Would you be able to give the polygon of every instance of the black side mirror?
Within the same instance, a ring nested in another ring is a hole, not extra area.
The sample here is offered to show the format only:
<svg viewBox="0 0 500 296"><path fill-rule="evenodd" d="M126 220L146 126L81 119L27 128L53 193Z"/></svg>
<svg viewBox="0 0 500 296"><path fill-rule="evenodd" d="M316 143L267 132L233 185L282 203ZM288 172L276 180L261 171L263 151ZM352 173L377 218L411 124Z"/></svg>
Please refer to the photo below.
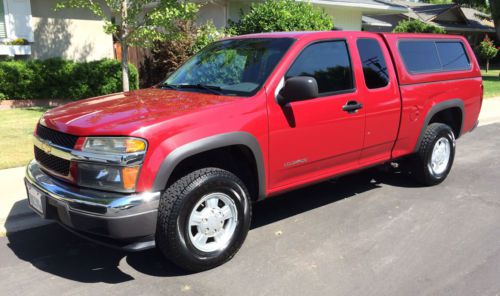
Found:
<svg viewBox="0 0 500 296"><path fill-rule="evenodd" d="M299 101L318 97L319 94L317 82L314 77L304 76L296 76L290 78L286 80L283 89L279 93L277 97L278 104L282 106L290 102Z"/></svg>

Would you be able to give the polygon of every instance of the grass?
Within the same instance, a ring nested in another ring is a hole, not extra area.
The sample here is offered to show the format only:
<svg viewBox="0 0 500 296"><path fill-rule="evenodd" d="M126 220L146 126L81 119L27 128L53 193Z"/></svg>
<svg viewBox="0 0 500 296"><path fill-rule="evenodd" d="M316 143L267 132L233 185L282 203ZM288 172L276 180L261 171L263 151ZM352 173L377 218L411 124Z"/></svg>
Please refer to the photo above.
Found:
<svg viewBox="0 0 500 296"><path fill-rule="evenodd" d="M493 97L500 96L500 76L499 78L500 70L489 70L487 74L485 70L480 71L482 72L484 88L484 97L487 98Z"/></svg>
<svg viewBox="0 0 500 296"><path fill-rule="evenodd" d="M0 169L16 167L26 165L33 157L33 145L31 135L32 135L38 120L42 114L47 109L41 108L23 108L21 109L0 110Z"/></svg>

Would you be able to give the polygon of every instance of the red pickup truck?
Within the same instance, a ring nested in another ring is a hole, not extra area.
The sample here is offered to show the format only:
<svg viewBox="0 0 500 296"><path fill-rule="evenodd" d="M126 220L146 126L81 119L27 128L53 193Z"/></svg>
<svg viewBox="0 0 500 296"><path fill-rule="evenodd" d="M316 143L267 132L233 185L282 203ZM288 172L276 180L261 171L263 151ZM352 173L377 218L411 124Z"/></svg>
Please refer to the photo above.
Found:
<svg viewBox="0 0 500 296"><path fill-rule="evenodd" d="M162 83L152 88L109 95L71 103L48 111L41 118L34 134L35 158L27 167L26 181L29 203L34 211L91 240L127 250L141 250L156 246L169 259L183 268L194 271L205 270L220 265L233 257L244 241L250 226L252 203L280 193L364 168L405 159L417 180L426 185L434 185L443 181L450 171L454 158L456 139L476 126L482 102L483 86L478 64L467 41L458 35L379 34L364 32L331 31L255 34L226 39L208 46L188 61Z"/></svg>

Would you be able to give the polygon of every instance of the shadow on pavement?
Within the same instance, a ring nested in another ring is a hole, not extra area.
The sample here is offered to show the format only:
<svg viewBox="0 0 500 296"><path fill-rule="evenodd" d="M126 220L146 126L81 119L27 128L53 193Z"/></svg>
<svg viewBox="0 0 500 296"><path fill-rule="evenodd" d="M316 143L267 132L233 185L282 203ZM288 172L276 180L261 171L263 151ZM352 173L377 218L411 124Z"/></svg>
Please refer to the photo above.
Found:
<svg viewBox="0 0 500 296"><path fill-rule="evenodd" d="M165 260L157 250L150 250L142 252L132 253L123 252L97 245L82 239L65 230L57 224L52 224L7 235L9 241L8 245L18 258L31 263L34 267L54 275L78 282L89 283L103 282L108 283L119 283L134 280L133 276L122 271L119 263L124 259L127 264L138 272L152 276L161 277L181 276L188 274ZM413 187L418 186L406 176L394 173L387 174L375 169L371 169L365 172L322 183L275 197L254 205L252 230L289 217L294 216L361 193L379 188L381 183L401 187Z"/></svg>

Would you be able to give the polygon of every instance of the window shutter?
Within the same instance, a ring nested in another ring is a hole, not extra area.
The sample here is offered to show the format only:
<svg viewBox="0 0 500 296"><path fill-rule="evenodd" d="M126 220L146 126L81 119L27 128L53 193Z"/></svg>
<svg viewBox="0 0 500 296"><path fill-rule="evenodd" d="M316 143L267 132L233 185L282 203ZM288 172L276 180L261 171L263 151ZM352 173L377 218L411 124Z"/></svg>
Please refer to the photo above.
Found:
<svg viewBox="0 0 500 296"><path fill-rule="evenodd" d="M3 0L0 0L0 38L6 38L6 33L5 20L4 5Z"/></svg>

